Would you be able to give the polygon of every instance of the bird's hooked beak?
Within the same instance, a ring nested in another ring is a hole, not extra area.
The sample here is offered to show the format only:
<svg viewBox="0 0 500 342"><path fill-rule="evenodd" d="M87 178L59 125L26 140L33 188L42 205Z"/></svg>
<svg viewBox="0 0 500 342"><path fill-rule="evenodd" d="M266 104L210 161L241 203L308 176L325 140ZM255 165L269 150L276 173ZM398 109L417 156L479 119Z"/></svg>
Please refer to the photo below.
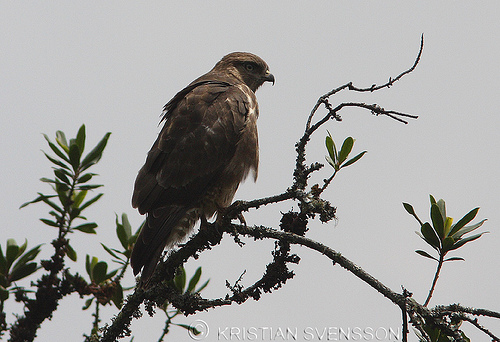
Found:
<svg viewBox="0 0 500 342"><path fill-rule="evenodd" d="M275 78L273 74L271 74L269 70L266 70L266 72L264 78L265 81L272 82L273 86L275 82Z"/></svg>

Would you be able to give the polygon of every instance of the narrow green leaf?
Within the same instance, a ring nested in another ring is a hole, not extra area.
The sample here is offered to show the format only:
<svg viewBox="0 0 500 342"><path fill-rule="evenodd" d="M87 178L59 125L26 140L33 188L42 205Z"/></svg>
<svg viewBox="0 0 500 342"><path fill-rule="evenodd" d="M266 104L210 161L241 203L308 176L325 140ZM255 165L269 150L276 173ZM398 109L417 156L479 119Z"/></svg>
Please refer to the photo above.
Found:
<svg viewBox="0 0 500 342"><path fill-rule="evenodd" d="M444 239L444 221L439 206L436 204L432 204L431 207L431 217L434 229L438 235L441 241L442 240Z"/></svg>
<svg viewBox="0 0 500 342"><path fill-rule="evenodd" d="M429 195L430 197L431 206L433 204L437 204L437 203L433 195Z"/></svg>
<svg viewBox="0 0 500 342"><path fill-rule="evenodd" d="M94 297L90 298L85 301L85 305L82 308L82 310L87 310L91 305L93 301Z"/></svg>
<svg viewBox="0 0 500 342"><path fill-rule="evenodd" d="M467 224L475 218L480 208L478 207L473 209L469 212L463 217L454 225L453 226L449 234L451 236L452 236Z"/></svg>
<svg viewBox="0 0 500 342"><path fill-rule="evenodd" d="M84 204L80 206L80 210L82 210L82 211L94 203L101 198L103 194L101 193L100 193L88 201L84 203Z"/></svg>
<svg viewBox="0 0 500 342"><path fill-rule="evenodd" d="M128 241L132 235L132 230L130 222L129 222L127 214L123 213L122 216L122 222L127 240Z"/></svg>
<svg viewBox="0 0 500 342"><path fill-rule="evenodd" d="M325 139L325 144L327 148L328 155L331 161L335 164L336 158L336 152L334 148L334 143L332 138L329 134Z"/></svg>
<svg viewBox="0 0 500 342"><path fill-rule="evenodd" d="M102 156L103 151L111 134L110 132L109 132L105 134L105 135L99 143L95 146L93 150L91 150L83 160L81 163L82 168L85 169L94 164L98 162Z"/></svg>
<svg viewBox="0 0 500 342"><path fill-rule="evenodd" d="M449 217L446 217L444 224L444 236L447 237L449 235L453 221L453 218Z"/></svg>
<svg viewBox="0 0 500 342"><path fill-rule="evenodd" d="M73 199L73 203L72 205L74 208L78 208L86 197L87 191L85 190L81 190L83 191L76 191Z"/></svg>
<svg viewBox="0 0 500 342"><path fill-rule="evenodd" d="M0 302L2 302L6 301L9 297L9 291L7 289L0 285Z"/></svg>
<svg viewBox="0 0 500 342"><path fill-rule="evenodd" d="M425 257L432 259L436 261L438 261L438 259L432 256L426 252L422 250L416 250L415 252Z"/></svg>
<svg viewBox="0 0 500 342"><path fill-rule="evenodd" d="M108 266L106 262L102 261L96 263L92 270L92 280L97 284L99 284L105 281L106 279L107 270Z"/></svg>
<svg viewBox="0 0 500 342"><path fill-rule="evenodd" d="M176 289L180 291L180 293L183 293L184 292L184 288L186 284L186 273L184 267L180 267L177 272L176 276L174 278L174 285Z"/></svg>
<svg viewBox="0 0 500 342"><path fill-rule="evenodd" d="M41 244L37 246L36 246L27 252L25 253L19 258L14 266L15 269L18 265L20 265L25 264L30 261L34 260L35 257L39 254L40 250Z"/></svg>
<svg viewBox="0 0 500 342"><path fill-rule="evenodd" d="M346 162L341 166L342 168L351 165L359 160L367 151L363 151L357 155Z"/></svg>
<svg viewBox="0 0 500 342"><path fill-rule="evenodd" d="M412 205L408 203L403 202L404 209L418 221L421 226L423 225L422 221L420 220L416 214Z"/></svg>
<svg viewBox="0 0 500 342"><path fill-rule="evenodd" d="M114 251L102 243L101 244L101 245L105 250L106 251L113 257L119 260L122 260Z"/></svg>
<svg viewBox="0 0 500 342"><path fill-rule="evenodd" d="M446 218L447 218L446 213L446 208L445 201L442 199L441 199L437 201L436 205L439 207L443 222L445 222Z"/></svg>
<svg viewBox="0 0 500 342"><path fill-rule="evenodd" d="M464 235L475 230L483 225L483 223L488 219L483 219L483 220L476 224L475 224L468 226L463 227L452 236L456 239L460 238Z"/></svg>
<svg viewBox="0 0 500 342"><path fill-rule="evenodd" d="M81 190L91 190L104 186L102 185L81 185L83 186L79 186L77 187Z"/></svg>
<svg viewBox="0 0 500 342"><path fill-rule="evenodd" d="M69 170L70 168L69 166L62 162L52 157L46 153L42 151L47 158L47 159L56 165Z"/></svg>
<svg viewBox="0 0 500 342"><path fill-rule="evenodd" d="M51 220L42 218L39 220L41 221L45 224L49 226L56 227L58 228L59 226L57 223Z"/></svg>
<svg viewBox="0 0 500 342"><path fill-rule="evenodd" d="M87 273L91 279L92 276L92 264L90 258L91 257L87 254L86 256L85 265Z"/></svg>
<svg viewBox="0 0 500 342"><path fill-rule="evenodd" d="M80 151L80 153L83 153L85 145L86 134L85 131L85 125L82 125L79 130L77 134L75 142L77 145Z"/></svg>
<svg viewBox="0 0 500 342"><path fill-rule="evenodd" d="M111 299L112 301L118 309L122 309L121 308L123 304L123 289L120 283L117 283L115 288Z"/></svg>
<svg viewBox="0 0 500 342"><path fill-rule="evenodd" d="M75 143L70 145L69 153L69 157L71 165L74 168L72 169L76 171L79 169L80 165L81 152L77 144Z"/></svg>
<svg viewBox="0 0 500 342"><path fill-rule="evenodd" d="M30 275L35 272L38 268L37 264L35 262L22 265L12 270L11 274L10 275L10 281L13 282L17 281Z"/></svg>
<svg viewBox="0 0 500 342"><path fill-rule="evenodd" d="M8 271L6 258L5 257L2 249L0 244L0 275L6 275Z"/></svg>
<svg viewBox="0 0 500 342"><path fill-rule="evenodd" d="M489 232L484 232L479 234L478 234L465 238L459 240L454 244L450 250L454 250L459 248L463 246L463 245L467 243L475 240L481 237L484 234Z"/></svg>
<svg viewBox="0 0 500 342"><path fill-rule="evenodd" d="M65 133L59 130L57 131L56 132L56 141L62 149L66 151L67 154L68 150L69 152L68 145L66 138Z"/></svg>
<svg viewBox="0 0 500 342"><path fill-rule="evenodd" d="M8 239L7 241L6 254L7 270L11 268L10 267L17 258L18 257L19 247L14 239Z"/></svg>
<svg viewBox="0 0 500 342"><path fill-rule="evenodd" d="M73 228L73 230L77 230L81 231L85 233L92 234L96 234L95 228L98 226L96 223L92 222L93 223L88 223L82 224Z"/></svg>
<svg viewBox="0 0 500 342"><path fill-rule="evenodd" d="M345 161L352 150L354 143L354 139L351 137L347 137L344 141L340 150L338 154L338 163L341 164Z"/></svg>
<svg viewBox="0 0 500 342"><path fill-rule="evenodd" d="M450 257L452 258L448 258L444 260L444 262L451 261L465 261L465 259L461 257Z"/></svg>
<svg viewBox="0 0 500 342"><path fill-rule="evenodd" d="M445 238L444 239L442 242L442 250L443 256L449 251L455 242L456 241L453 237L449 237L449 236Z"/></svg>
<svg viewBox="0 0 500 342"><path fill-rule="evenodd" d="M78 261L77 260L77 254L76 252L71 245L67 244L66 245L66 253L69 258L74 262Z"/></svg>
<svg viewBox="0 0 500 342"><path fill-rule="evenodd" d="M59 206L49 199L49 198L56 197L54 196L42 196L41 201L47 204L53 208L55 210L60 213L63 213L63 209L59 207Z"/></svg>
<svg viewBox="0 0 500 342"><path fill-rule="evenodd" d="M123 224L118 223L118 219L117 217L116 232L117 236L121 244L124 249L128 249L128 240L127 235L124 228Z"/></svg>
<svg viewBox="0 0 500 342"><path fill-rule="evenodd" d="M195 292L198 293L202 291L202 290L206 288L209 283L210 279L209 279L199 287Z"/></svg>
<svg viewBox="0 0 500 342"><path fill-rule="evenodd" d="M71 183L71 182L67 177L65 173L60 169L55 169L54 172L55 176L61 181L66 184L70 185Z"/></svg>
<svg viewBox="0 0 500 342"><path fill-rule="evenodd" d="M192 292L195 288L200 279L202 272L202 268L200 267L199 266L195 272L195 273L189 281L187 290L188 292Z"/></svg>
<svg viewBox="0 0 500 342"><path fill-rule="evenodd" d="M95 175L97 174L91 173L87 173L83 175L79 178L78 179L78 184L82 184L87 182Z"/></svg>
<svg viewBox="0 0 500 342"><path fill-rule="evenodd" d="M49 146L56 155L65 161L69 163L71 163L70 162L67 156L54 145L50 140L46 134L43 134L43 135L47 142Z"/></svg>
<svg viewBox="0 0 500 342"><path fill-rule="evenodd" d="M421 227L421 232L426 242L433 247L439 250L441 247L440 239L439 238L436 234L435 230L432 227L428 222L425 222Z"/></svg>

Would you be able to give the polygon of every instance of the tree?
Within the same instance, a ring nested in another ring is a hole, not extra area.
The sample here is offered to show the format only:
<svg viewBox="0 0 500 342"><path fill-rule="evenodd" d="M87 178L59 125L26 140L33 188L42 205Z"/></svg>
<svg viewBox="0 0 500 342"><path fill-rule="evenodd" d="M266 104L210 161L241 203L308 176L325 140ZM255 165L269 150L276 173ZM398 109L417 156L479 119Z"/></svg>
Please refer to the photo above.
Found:
<svg viewBox="0 0 500 342"><path fill-rule="evenodd" d="M233 303L242 304L249 299L259 300L263 295L282 288L295 275L288 265L300 263L300 255L290 253L291 244L298 244L320 253L356 276L400 308L402 313L403 341L407 340L409 323L413 326L421 341L468 341L460 326L464 321L469 322L492 338L498 340L496 336L476 320L479 315L500 318L500 313L484 309L468 308L456 304L427 308L442 268L446 262L464 260L458 256L444 258L450 252L481 237L484 233L468 235L483 224L485 220L467 226L477 215L479 208L475 208L454 224L452 219L446 216L445 202L431 197L430 222L423 222L409 203L403 203L404 209L418 221L421 238L437 252L437 258L422 249L416 251L419 255L436 261L438 266L425 304L417 303L406 288L400 294L388 287L333 249L306 236L309 222L318 219L325 223L336 219L336 208L321 195L341 170L359 161L367 151L350 156L356 140L348 136L338 148L330 134L325 139L330 174L322 184L310 184L311 175L326 168L319 161L306 166L306 149L311 136L331 120L341 122L340 111L348 106L368 110L376 116L386 116L405 124L416 116L386 109L377 105L358 102L345 102L334 106L330 98L341 91L371 92L390 87L416 68L423 53L423 36L419 52L413 65L407 70L383 84L364 88L348 83L334 89L319 98L308 117L304 133L295 146L297 152L293 183L281 193L269 197L233 203L222 218L202 229L160 263L146 288L131 287L132 293L123 301L126 288L122 282L123 274L128 268L130 253L136 238L126 214L116 218L116 235L121 246L117 248L101 245L120 267L110 272L108 263L89 255L85 257L86 277L72 272L65 262L69 260L77 261L77 253L70 244L70 234L96 234L97 224L82 216L82 212L101 198L100 193L87 200L86 195L102 186L88 183L97 175L87 171L100 160L110 136L108 132L93 150L84 156L86 134L85 126L81 126L75 138L68 141L63 132L57 131L55 144L45 135L52 154L44 153L54 166L54 178L41 178L52 186L53 193L48 195L39 192L36 199L23 205L42 202L50 207L49 218L40 219L44 224L57 229L57 237L52 241L53 255L49 260L35 261L42 245L36 246L27 251L27 242L19 246L12 240L8 240L5 254L0 249L0 296L2 312L0 319L0 333L9 332L11 341L29 341L34 339L42 321L50 317L65 296L74 292L86 298L85 310L93 306L94 321L86 340L112 341L132 333L129 328L131 320L140 316L139 305L143 303L151 316L157 307L166 313L165 325L158 340L163 340L176 316L181 313L185 315ZM203 298L200 293L207 285L208 280L198 287L202 272L200 267L188 282L183 266L188 260L208 251L222 240L225 234L230 235L238 245L243 243L240 236L250 236L256 240L275 239L272 262L266 265L264 275L247 288L238 283L227 285L229 292L225 297L211 299ZM244 211L291 200L297 207L283 214L279 228L233 223ZM14 323L7 324L3 304L12 295L24 305L24 314L18 316ZM121 310L113 320L103 326L99 314L100 307L111 303ZM31 289L23 287L17 283L41 272ZM194 327L177 324L194 334L200 333ZM327 112L317 119L322 106Z"/></svg>

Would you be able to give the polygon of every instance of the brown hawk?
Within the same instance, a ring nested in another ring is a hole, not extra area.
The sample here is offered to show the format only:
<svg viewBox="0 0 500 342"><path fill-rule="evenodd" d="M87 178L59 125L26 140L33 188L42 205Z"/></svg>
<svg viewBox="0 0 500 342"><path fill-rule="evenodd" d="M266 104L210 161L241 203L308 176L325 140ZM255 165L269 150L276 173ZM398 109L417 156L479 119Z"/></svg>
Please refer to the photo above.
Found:
<svg viewBox="0 0 500 342"><path fill-rule="evenodd" d="M132 204L142 214L146 214L146 221L139 235L131 256L131 264L135 276L142 270L142 281L146 282L152 274L165 247L171 247L188 233L199 219L204 222L220 210L229 206L240 183L252 171L256 180L259 156L257 127L258 107L255 92L266 80L274 83L274 77L269 71L268 65L259 57L251 53L235 52L225 56L206 74L198 78L174 96L164 107L162 119L165 123L158 137L148 154L145 164L140 170L135 182Z"/></svg>

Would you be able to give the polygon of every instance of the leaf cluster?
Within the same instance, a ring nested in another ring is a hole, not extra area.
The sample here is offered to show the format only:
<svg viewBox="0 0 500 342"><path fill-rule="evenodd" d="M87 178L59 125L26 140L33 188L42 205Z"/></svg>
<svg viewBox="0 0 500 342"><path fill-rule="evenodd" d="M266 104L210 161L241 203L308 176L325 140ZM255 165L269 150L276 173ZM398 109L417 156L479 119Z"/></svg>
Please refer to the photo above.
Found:
<svg viewBox="0 0 500 342"><path fill-rule="evenodd" d="M477 223L467 226L477 215L479 208L474 208L461 218L457 223L453 224L453 218L447 216L445 201L442 199L436 201L434 197L430 195L431 206L430 211L431 222L422 222L416 214L412 205L403 202L404 209L417 220L421 227L420 232L416 232L427 244L437 251L439 257L437 258L422 250L417 250L416 253L439 262L439 260L446 261L465 260L460 257L454 257L443 259L448 252L458 249L467 243L477 239L487 232L471 235L467 235L482 226L486 219L484 219Z"/></svg>

